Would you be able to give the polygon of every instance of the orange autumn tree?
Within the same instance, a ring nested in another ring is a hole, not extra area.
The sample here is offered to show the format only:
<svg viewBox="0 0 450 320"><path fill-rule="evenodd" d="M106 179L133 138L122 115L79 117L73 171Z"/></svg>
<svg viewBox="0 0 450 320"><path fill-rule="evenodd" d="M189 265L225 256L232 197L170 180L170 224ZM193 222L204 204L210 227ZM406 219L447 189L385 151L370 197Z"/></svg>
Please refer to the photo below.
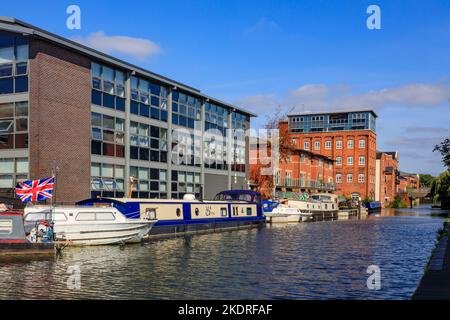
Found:
<svg viewBox="0 0 450 320"><path fill-rule="evenodd" d="M281 106L278 106L273 114L266 116L266 122L263 129L270 130L279 130L279 150L278 150L280 162L285 162L287 159L293 147L291 140L288 133L288 126L280 126L281 122L286 121L288 113L292 111L292 109L283 112ZM265 174L266 175L261 174L262 170L271 167L271 163L261 163L259 144L256 149L257 163L251 165L249 175L250 180L255 187L255 190L261 193L263 199L267 199L271 198L275 187L273 174L269 175ZM268 139L263 147L268 148L261 154L271 157L271 139Z"/></svg>

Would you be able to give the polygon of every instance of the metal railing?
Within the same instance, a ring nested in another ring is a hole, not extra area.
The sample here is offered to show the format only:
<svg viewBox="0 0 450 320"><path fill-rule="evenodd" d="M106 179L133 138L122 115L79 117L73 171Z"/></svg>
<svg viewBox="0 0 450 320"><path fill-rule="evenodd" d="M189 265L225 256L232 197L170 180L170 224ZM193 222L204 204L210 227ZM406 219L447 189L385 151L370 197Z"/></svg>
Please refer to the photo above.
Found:
<svg viewBox="0 0 450 320"><path fill-rule="evenodd" d="M282 178L275 182L277 187L296 188L314 189L321 190L332 191L336 190L336 187L334 183L325 183L321 181L312 180L298 179L290 179Z"/></svg>

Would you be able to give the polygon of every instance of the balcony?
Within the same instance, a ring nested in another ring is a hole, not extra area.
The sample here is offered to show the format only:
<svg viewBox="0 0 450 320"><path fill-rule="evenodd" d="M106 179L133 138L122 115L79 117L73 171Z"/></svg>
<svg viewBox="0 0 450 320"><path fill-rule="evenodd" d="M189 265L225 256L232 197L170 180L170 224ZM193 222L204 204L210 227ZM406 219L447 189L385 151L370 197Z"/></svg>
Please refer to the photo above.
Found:
<svg viewBox="0 0 450 320"><path fill-rule="evenodd" d="M321 181L312 180L298 179L288 179L282 178L276 183L276 187L287 188L312 189L320 191L335 191L336 187L334 183L325 183Z"/></svg>

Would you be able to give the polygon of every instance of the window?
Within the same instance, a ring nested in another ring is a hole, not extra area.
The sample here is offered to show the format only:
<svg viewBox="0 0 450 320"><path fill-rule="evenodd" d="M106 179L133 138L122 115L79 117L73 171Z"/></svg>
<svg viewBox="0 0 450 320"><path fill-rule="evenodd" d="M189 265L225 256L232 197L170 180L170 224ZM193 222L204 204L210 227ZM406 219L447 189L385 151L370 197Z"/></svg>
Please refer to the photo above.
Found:
<svg viewBox="0 0 450 320"><path fill-rule="evenodd" d="M183 171L179 171L173 170L172 173L172 198L177 198L182 199L186 193L191 193L195 194L196 198L200 198L200 173L196 173Z"/></svg>
<svg viewBox="0 0 450 320"><path fill-rule="evenodd" d="M91 153L94 154L114 157L125 158L125 143L124 139L125 133L125 120L121 118L101 114L93 112L91 114Z"/></svg>
<svg viewBox="0 0 450 320"><path fill-rule="evenodd" d="M336 149L342 149L342 140L337 140L336 143Z"/></svg>
<svg viewBox="0 0 450 320"><path fill-rule="evenodd" d="M159 84L135 77L131 77L131 100L130 112L137 115L166 122L167 120L167 108L168 88L160 85Z"/></svg>
<svg viewBox="0 0 450 320"><path fill-rule="evenodd" d="M332 142L330 140L326 140L328 141L325 141L325 149L327 150L331 150L332 146L331 147Z"/></svg>
<svg viewBox="0 0 450 320"><path fill-rule="evenodd" d="M98 195L117 197L122 197L124 194L124 165L119 165L96 163L91 163L91 191L101 193Z"/></svg>
<svg viewBox="0 0 450 320"><path fill-rule="evenodd" d="M246 214L247 216L251 216L252 214L252 208L251 207L247 207L246 210Z"/></svg>
<svg viewBox="0 0 450 320"><path fill-rule="evenodd" d="M358 177L358 183L364 183L365 178L364 174L359 174Z"/></svg>
<svg viewBox="0 0 450 320"><path fill-rule="evenodd" d="M365 145L365 140L364 139L360 139L359 142L359 147L360 149L364 149L366 144Z"/></svg>
<svg viewBox="0 0 450 320"><path fill-rule="evenodd" d="M195 128L195 121L201 121L201 110L202 102L197 98L177 91L173 91L172 96L172 111L175 116L171 119L173 124L193 129ZM213 111L214 115L209 115L208 118L210 123L217 124L218 118L215 112L216 108L215 107L208 109ZM209 126L205 121L206 129L207 131L209 128Z"/></svg>
<svg viewBox="0 0 450 320"><path fill-rule="evenodd" d="M96 216L95 213L87 212L77 213L76 220L79 221L94 221L96 220Z"/></svg>
<svg viewBox="0 0 450 320"><path fill-rule="evenodd" d="M348 140L347 143L347 148L349 149L353 149L354 147L354 140Z"/></svg>
<svg viewBox="0 0 450 320"><path fill-rule="evenodd" d="M338 173L336 175L336 183L338 184L342 183L342 174Z"/></svg>
<svg viewBox="0 0 450 320"><path fill-rule="evenodd" d="M353 165L353 156L349 156L348 158L347 156L347 165Z"/></svg>
<svg viewBox="0 0 450 320"><path fill-rule="evenodd" d="M28 39L6 35L0 35L0 94L10 94L15 93L28 92Z"/></svg>
<svg viewBox="0 0 450 320"><path fill-rule="evenodd" d="M92 62L91 67L92 87L91 100L92 104L99 105L104 107L125 112L125 75L122 71L113 69L109 67Z"/></svg>
<svg viewBox="0 0 450 320"><path fill-rule="evenodd" d="M338 156L337 158L336 156L336 166L342 166L342 157Z"/></svg>
<svg viewBox="0 0 450 320"><path fill-rule="evenodd" d="M320 150L320 141L315 141L314 146L314 150Z"/></svg>
<svg viewBox="0 0 450 320"><path fill-rule="evenodd" d="M17 183L28 179L28 158L2 158L0 161L0 188L6 189L10 189L14 187Z"/></svg>
<svg viewBox="0 0 450 320"><path fill-rule="evenodd" d="M291 187L292 185L292 172L290 171L286 171L285 181L285 185L288 187Z"/></svg>
<svg viewBox="0 0 450 320"><path fill-rule="evenodd" d="M1 219L0 222L0 235L8 235L12 233L13 231L13 220L11 219Z"/></svg>
<svg viewBox="0 0 450 320"><path fill-rule="evenodd" d="M226 217L228 216L227 209L228 208L222 208L220 209L221 215L222 217Z"/></svg>
<svg viewBox="0 0 450 320"><path fill-rule="evenodd" d="M364 156L360 156L359 159L359 164L360 166L364 166L365 164L365 157Z"/></svg>
<svg viewBox="0 0 450 320"><path fill-rule="evenodd" d="M99 221L111 221L115 220L115 217L113 213L109 212L97 212L96 215L96 220Z"/></svg>
<svg viewBox="0 0 450 320"><path fill-rule="evenodd" d="M135 167L131 166L130 169L130 175L135 177L136 179L133 186L132 198L167 198L167 174L166 170L162 169L151 168L145 167Z"/></svg>
<svg viewBox="0 0 450 320"><path fill-rule="evenodd" d="M353 181L353 174L347 174L347 183L352 183Z"/></svg>
<svg viewBox="0 0 450 320"><path fill-rule="evenodd" d="M22 102L0 104L0 149L23 149L28 148L28 101Z"/></svg>
<svg viewBox="0 0 450 320"><path fill-rule="evenodd" d="M304 150L309 150L310 148L310 143L307 141L305 141L304 144Z"/></svg>

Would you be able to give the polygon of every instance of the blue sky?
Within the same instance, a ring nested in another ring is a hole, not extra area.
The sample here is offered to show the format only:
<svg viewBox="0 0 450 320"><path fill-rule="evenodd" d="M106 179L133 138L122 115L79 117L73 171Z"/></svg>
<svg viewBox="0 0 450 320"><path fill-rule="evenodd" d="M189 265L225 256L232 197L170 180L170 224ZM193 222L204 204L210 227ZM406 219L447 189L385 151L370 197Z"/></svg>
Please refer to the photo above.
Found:
<svg viewBox="0 0 450 320"><path fill-rule="evenodd" d="M434 1L260 1L132 1L119 3L115 1L22 1L18 2L4 1L0 4L0 15L12 16L63 36L77 39L118 57L197 88L208 94L258 113L260 117L251 123L259 127L278 104L287 109L311 111L356 108L374 108L379 115L377 126L378 149L388 151L399 151L401 169L405 171L437 174L443 170L439 155L432 152L433 145L450 135L450 0ZM69 30L66 26L66 8L74 3L81 8L81 30ZM369 30L366 26L367 8L371 3L381 7L381 30Z"/></svg>

